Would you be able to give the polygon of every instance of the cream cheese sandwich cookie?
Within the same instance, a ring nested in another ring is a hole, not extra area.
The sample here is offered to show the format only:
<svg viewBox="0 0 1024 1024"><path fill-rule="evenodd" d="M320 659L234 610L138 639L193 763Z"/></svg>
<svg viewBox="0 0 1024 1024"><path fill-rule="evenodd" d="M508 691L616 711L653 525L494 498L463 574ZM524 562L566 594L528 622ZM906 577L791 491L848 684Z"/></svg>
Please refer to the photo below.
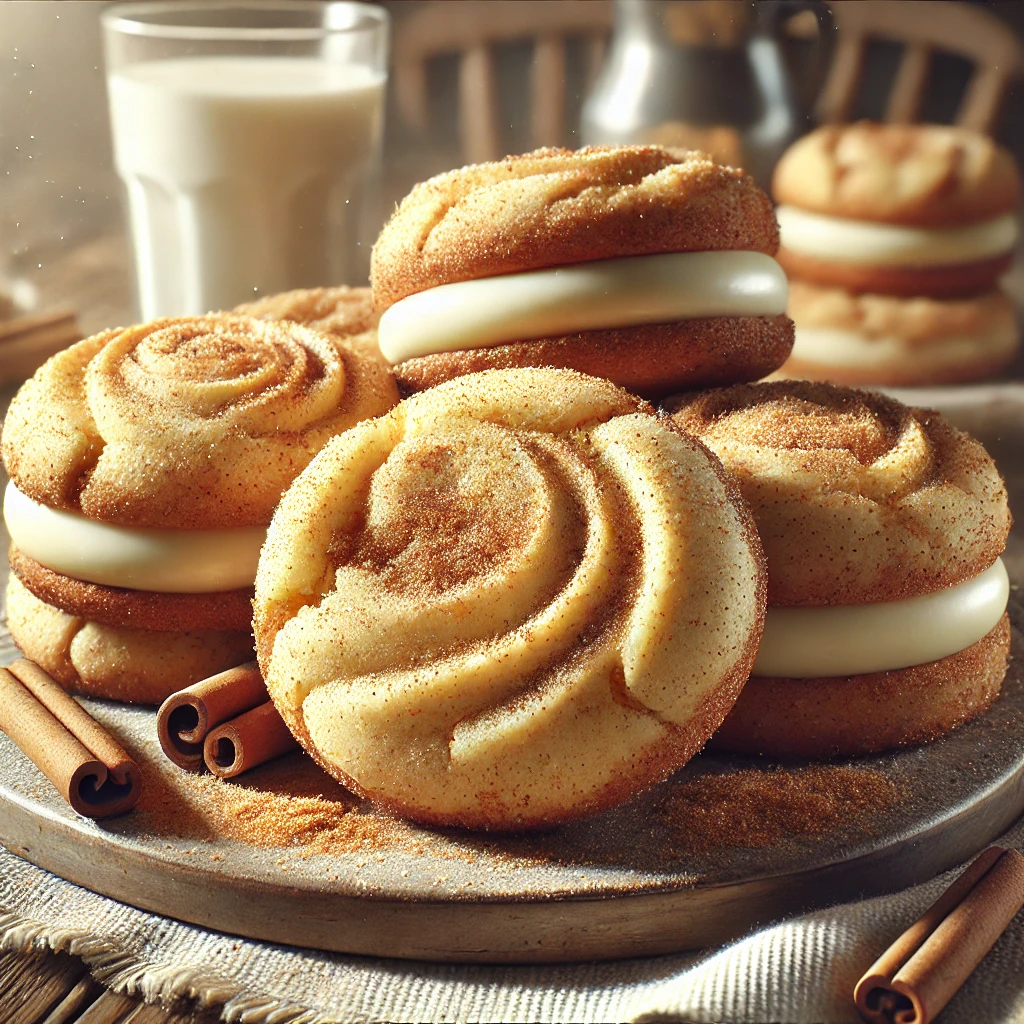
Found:
<svg viewBox="0 0 1024 1024"><path fill-rule="evenodd" d="M818 383L792 381L740 386L671 400L674 420L719 455L753 509L768 561L769 603L764 634L752 677L713 742L722 749L782 756L851 755L932 740L979 714L998 697L1009 653L1008 578L1000 559L1011 524L1004 484L983 446L932 412L909 408L880 395Z"/></svg>
<svg viewBox="0 0 1024 1024"><path fill-rule="evenodd" d="M381 311L379 346L408 394L463 374L494 368L544 365L571 368L606 378L644 397L664 396L674 390L758 379L780 366L792 346L792 325L785 315L787 278L774 258L779 238L770 201L744 172L716 164L704 153L627 145L570 150L547 149L442 174L415 187L385 226L373 250L371 281L375 303Z"/></svg>
<svg viewBox="0 0 1024 1024"><path fill-rule="evenodd" d="M893 386L926 386L977 380L994 375L1013 361L1019 349L1019 329L1016 312L1010 299L998 289L970 298L902 297L854 293L795 280L790 282L789 313L796 327L793 352L778 373L783 376L841 383Z"/></svg>
<svg viewBox="0 0 1024 1024"><path fill-rule="evenodd" d="M4 499L4 516L12 542L7 609L10 632L23 652L71 690L109 698L155 703L181 687L252 657L251 599L259 553L274 506L286 487L330 437L393 406L398 396L389 371L338 339L292 323L269 323L246 317L212 316L163 320L95 335L52 357L15 396L3 427L2 455L10 480Z"/></svg>
<svg viewBox="0 0 1024 1024"><path fill-rule="evenodd" d="M551 826L618 804L677 769L701 748L735 701L755 657L765 603L763 561L752 518L717 459L640 400L608 382L560 368L494 370L458 378L406 400L387 415L361 424L329 442L281 499L261 555L254 604L258 658L273 700L300 743L334 778L392 812L424 823L503 830Z"/></svg>
<svg viewBox="0 0 1024 1024"><path fill-rule="evenodd" d="M947 297L977 295L994 289L1000 274L1009 266L1018 236L1015 210L1020 198L1020 176L1011 155L987 136L956 127L929 125L884 125L862 122L851 125L822 127L799 140L783 155L772 179L781 239L778 258L790 277L850 291L894 295Z"/></svg>

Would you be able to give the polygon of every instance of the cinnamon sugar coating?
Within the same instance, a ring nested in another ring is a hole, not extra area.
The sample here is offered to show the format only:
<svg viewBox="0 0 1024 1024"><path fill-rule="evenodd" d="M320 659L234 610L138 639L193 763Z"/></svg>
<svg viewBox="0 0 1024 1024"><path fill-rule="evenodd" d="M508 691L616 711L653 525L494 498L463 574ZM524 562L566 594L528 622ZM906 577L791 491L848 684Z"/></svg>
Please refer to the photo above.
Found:
<svg viewBox="0 0 1024 1024"><path fill-rule="evenodd" d="M77 580L44 567L12 546L9 553L11 571L23 586L42 602L52 605L69 614L104 625L168 632L217 631L229 630L250 632L252 616L252 589L190 594L153 592L106 586Z"/></svg>
<svg viewBox="0 0 1024 1024"><path fill-rule="evenodd" d="M380 351L377 335L380 314L374 307L371 290L367 287L336 286L329 288L300 289L273 295L236 307L231 313L255 317L264 320L281 320L293 322L336 337L344 342L345 346L376 361L390 374L392 368Z"/></svg>
<svg viewBox="0 0 1024 1024"><path fill-rule="evenodd" d="M116 627L97 623L63 611L38 599L12 574L6 594L7 622L12 638L25 655L39 665L72 693L124 701L157 704L179 689L252 658L253 644L250 630L225 631L202 630L181 632Z"/></svg>
<svg viewBox="0 0 1024 1024"><path fill-rule="evenodd" d="M967 224L986 220L1014 210L1020 198L1020 176L1011 154L987 136L956 126L863 123L823 126L800 139L786 151L775 170L772 187L776 201L820 213L853 219L933 227Z"/></svg>
<svg viewBox="0 0 1024 1024"><path fill-rule="evenodd" d="M763 563L752 519L717 460L638 399L609 383L564 369L495 370L460 378L411 398L384 417L363 423L329 443L281 500L261 556L255 599L257 648L268 689L286 721L308 751L335 777L390 811L427 823L498 829L539 827L567 821L625 800L681 765L701 747L735 700L755 656L765 609Z"/></svg>
<svg viewBox="0 0 1024 1024"><path fill-rule="evenodd" d="M878 394L805 381L788 381L745 385L669 400L674 420L719 455L753 509L768 562L770 604L784 606L861 604L906 598L952 586L980 574L1004 549L1011 521L1005 488L990 456L978 442L951 426L935 412L909 408Z"/></svg>
<svg viewBox="0 0 1024 1024"><path fill-rule="evenodd" d="M19 489L37 502L113 524L174 529L196 529L266 524L282 491L328 438L365 418L388 410L398 398L394 382L379 363L332 337L296 324L214 315L163 320L95 335L52 357L15 396L4 425L2 451L5 466Z"/></svg>
<svg viewBox="0 0 1024 1024"><path fill-rule="evenodd" d="M998 697L1007 667L1011 633L1007 614L990 633L968 648L939 660L898 670L845 677L804 679L752 677L710 744L715 749L777 757L810 757L853 756L897 747L929 742L971 720L992 705Z"/></svg>
<svg viewBox="0 0 1024 1024"><path fill-rule="evenodd" d="M462 375L494 368L545 366L569 368L610 380L644 398L656 399L685 387L712 387L760 378L780 366L793 345L793 323L787 316L770 317L717 317L608 330L592 331L556 338L523 341L489 348L457 351L410 359L395 366L394 373L403 393L417 392Z"/></svg>
<svg viewBox="0 0 1024 1024"><path fill-rule="evenodd" d="M258 300L237 306L231 311L233 315L242 315L270 321L289 321L344 338L374 330L379 322L379 313L375 310L370 289L339 286L328 288L298 289L264 297Z"/></svg>
<svg viewBox="0 0 1024 1024"><path fill-rule="evenodd" d="M548 149L446 172L414 187L384 228L373 249L371 279L375 304L380 310L413 293L447 283L623 256L711 250L754 250L773 255L778 247L778 231L770 200L743 171L716 164L707 154L647 146L588 147L580 150Z"/></svg>

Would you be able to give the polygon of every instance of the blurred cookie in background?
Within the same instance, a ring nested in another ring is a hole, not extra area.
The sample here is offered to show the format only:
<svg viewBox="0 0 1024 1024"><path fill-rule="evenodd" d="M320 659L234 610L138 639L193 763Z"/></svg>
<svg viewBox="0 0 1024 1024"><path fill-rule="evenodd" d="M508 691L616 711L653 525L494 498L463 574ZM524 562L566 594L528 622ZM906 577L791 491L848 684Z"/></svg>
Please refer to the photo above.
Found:
<svg viewBox="0 0 1024 1024"><path fill-rule="evenodd" d="M998 279L1011 264L1019 236L1016 209L1020 196L1020 175L1011 154L988 137L957 127L929 125L883 125L864 122L821 128L795 143L780 160L773 182L781 242L778 258L792 281L788 311L797 326L795 348L780 374L852 384L923 385L975 380L997 373L1014 359L1019 341L1013 304L998 288Z"/></svg>
<svg viewBox="0 0 1024 1024"><path fill-rule="evenodd" d="M1010 153L983 135L955 127L928 125L879 125L861 121L853 125L823 127L795 143L782 158L772 179L781 236L779 259L791 277L860 292L912 296L921 295L944 296L978 294L994 287L1000 274L1009 266L1018 236L1015 211L1020 195L1019 173Z"/></svg>
<svg viewBox="0 0 1024 1024"><path fill-rule="evenodd" d="M1019 346L1019 329L1014 305L1003 291L996 289L977 297L948 299L924 297L904 298L873 294L852 294L844 290L795 280L790 285L788 312L796 324L794 350L780 373L785 376L840 383L891 386L935 385L983 379L994 375L1014 360Z"/></svg>

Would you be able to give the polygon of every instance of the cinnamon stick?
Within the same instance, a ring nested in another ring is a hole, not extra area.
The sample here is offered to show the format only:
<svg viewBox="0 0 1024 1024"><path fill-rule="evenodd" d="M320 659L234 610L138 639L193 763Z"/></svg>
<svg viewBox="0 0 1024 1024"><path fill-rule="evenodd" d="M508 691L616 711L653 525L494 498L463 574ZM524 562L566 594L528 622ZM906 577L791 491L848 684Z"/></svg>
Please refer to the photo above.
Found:
<svg viewBox="0 0 1024 1024"><path fill-rule="evenodd" d="M30 376L47 358L78 340L82 337L74 311L65 309L43 314L31 314L0 322L0 381L16 380Z"/></svg>
<svg viewBox="0 0 1024 1024"><path fill-rule="evenodd" d="M204 766L204 742L209 732L219 725L268 702L268 695L256 662L249 662L203 680L171 695L160 707L157 719L158 737L165 754L178 766L190 771L202 771Z"/></svg>
<svg viewBox="0 0 1024 1024"><path fill-rule="evenodd" d="M209 771L222 778L231 778L296 748L297 743L271 701L267 702L215 728L207 735L204 745L204 761Z"/></svg>
<svg viewBox="0 0 1024 1024"><path fill-rule="evenodd" d="M873 1024L929 1024L962 985L1024 904L1024 856L1015 850L993 847L984 851L915 924L900 936L858 982L853 993L861 1018Z"/></svg>
<svg viewBox="0 0 1024 1024"><path fill-rule="evenodd" d="M0 671L0 728L37 766L78 814L94 818L108 817L126 812L137 803L142 782L138 768L121 746L57 683L33 662L22 659Z"/></svg>

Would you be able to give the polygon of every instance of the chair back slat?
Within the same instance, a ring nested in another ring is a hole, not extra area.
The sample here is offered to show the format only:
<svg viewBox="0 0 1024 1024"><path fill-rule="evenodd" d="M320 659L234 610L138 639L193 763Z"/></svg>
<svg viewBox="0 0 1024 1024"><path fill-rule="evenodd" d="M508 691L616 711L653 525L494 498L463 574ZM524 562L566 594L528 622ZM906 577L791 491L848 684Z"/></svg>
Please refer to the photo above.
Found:
<svg viewBox="0 0 1024 1024"><path fill-rule="evenodd" d="M957 114L956 120L959 125L983 132L992 132L1002 98L1011 77L998 67L986 67L977 69L969 82Z"/></svg>
<svg viewBox="0 0 1024 1024"><path fill-rule="evenodd" d="M505 153L494 51L500 44L532 43L529 126L532 146L565 144L566 39L579 38L584 42L586 89L592 84L602 62L613 21L611 0L568 0L556 3L545 0L436 0L424 3L397 22L394 49L395 87L399 110L405 122L421 133L429 128L426 64L433 58L445 55L459 55L459 122L463 157L469 161L500 159Z"/></svg>
<svg viewBox="0 0 1024 1024"><path fill-rule="evenodd" d="M459 123L463 156L469 161L499 159L506 151L494 51L501 44L532 43L529 102L530 141L533 146L565 144L566 40L574 37L584 42L585 89L591 87L603 60L613 21L611 0L464 0L424 2L397 22L395 40L395 87L399 109L405 122L421 133L429 129L426 64L432 58L446 54L459 56ZM832 0L839 35L830 71L817 102L817 118L824 123L845 122L854 116L868 42L874 38L903 44L905 48L884 112L885 121L911 122L921 116L932 56L940 50L969 59L976 66L956 116L956 123L983 131L992 131L1009 80L1024 72L1024 46L1002 19L975 4L941 0L895 3L884 0Z"/></svg>
<svg viewBox="0 0 1024 1024"><path fill-rule="evenodd" d="M1013 77L1024 73L1024 47L1014 31L999 17L979 5L951 0L919 0L897 3L886 0L833 0L831 6L839 34L835 57L817 106L818 118L826 123L848 121L855 107L866 43L873 38L902 44L906 47L885 109L884 120L901 123L914 121L920 116L932 53L942 50L970 61L976 67L956 116L956 124L984 131L992 131L1006 87Z"/></svg>
<svg viewBox="0 0 1024 1024"><path fill-rule="evenodd" d="M533 142L539 146L557 146L563 141L565 104L566 98L565 79L566 63L564 39L560 36L552 35L539 38L534 46L532 73L532 130Z"/></svg>
<svg viewBox="0 0 1024 1024"><path fill-rule="evenodd" d="M858 33L848 32L840 35L836 45L831 68L818 100L818 119L825 123L843 122L849 119L860 83L864 56L864 37Z"/></svg>
<svg viewBox="0 0 1024 1024"><path fill-rule="evenodd" d="M916 120L922 107L928 76L930 61L930 48L924 43L912 43L905 48L898 72L889 97L885 113L885 120L894 123L911 123Z"/></svg>
<svg viewBox="0 0 1024 1024"><path fill-rule="evenodd" d="M463 145L467 159L471 162L483 162L497 157L501 148L498 127L500 123L497 82L493 56L487 45L479 43L464 51L459 66L460 122Z"/></svg>

